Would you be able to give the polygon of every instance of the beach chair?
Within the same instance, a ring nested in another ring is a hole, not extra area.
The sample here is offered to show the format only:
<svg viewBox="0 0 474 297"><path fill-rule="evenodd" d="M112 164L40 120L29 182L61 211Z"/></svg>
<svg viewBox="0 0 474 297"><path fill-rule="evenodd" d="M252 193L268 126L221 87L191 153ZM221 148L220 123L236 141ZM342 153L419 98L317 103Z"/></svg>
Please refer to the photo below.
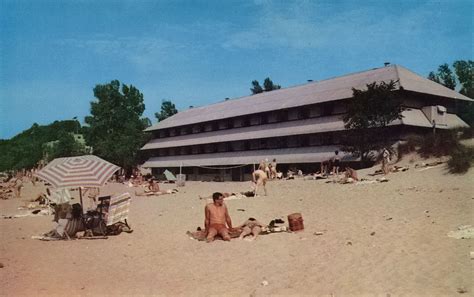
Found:
<svg viewBox="0 0 474 297"><path fill-rule="evenodd" d="M168 170L165 170L163 174L164 174L167 180L167 181L172 183L176 182L177 179L176 178L173 174L173 173Z"/></svg>
<svg viewBox="0 0 474 297"><path fill-rule="evenodd" d="M106 212L105 217L106 226L110 226L120 222L124 223L128 226L127 222L130 206L131 200L131 196L128 192L117 196L111 196L109 204L105 212Z"/></svg>

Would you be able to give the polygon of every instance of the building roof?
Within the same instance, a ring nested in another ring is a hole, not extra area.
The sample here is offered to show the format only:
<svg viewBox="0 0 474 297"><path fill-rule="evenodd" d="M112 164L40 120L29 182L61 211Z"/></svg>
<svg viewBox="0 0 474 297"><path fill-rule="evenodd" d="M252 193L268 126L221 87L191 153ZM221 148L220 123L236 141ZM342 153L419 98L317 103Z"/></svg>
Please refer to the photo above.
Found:
<svg viewBox="0 0 474 297"><path fill-rule="evenodd" d="M461 100L474 101L471 99L437 83L422 77L401 66L393 65L375 69L302 85L225 101L201 107L193 108L180 112L146 129L148 131L180 126L239 116L312 104L351 98L352 94L352 88L364 89L369 83L385 81L399 81L399 86L405 90Z"/></svg>
<svg viewBox="0 0 474 297"><path fill-rule="evenodd" d="M173 156L167 157L157 157L151 158L143 164L143 167L158 167L160 168L171 167L207 166L226 166L250 164L258 164L262 160L266 159L271 160L275 158L278 164L315 163L328 159L334 156L334 151L341 149L336 146L319 146L317 147L291 148L284 149L264 150L258 150L234 152L192 155ZM341 161L351 161L355 159L350 155L340 151Z"/></svg>
<svg viewBox="0 0 474 297"><path fill-rule="evenodd" d="M318 133L345 130L343 120L339 114L334 116L324 117L262 125L230 129L172 137L152 139L141 149L144 150L166 148L225 142L244 140L259 139L297 135ZM403 118L393 122L389 125L403 125L425 127L432 128L431 124L422 111L418 109L407 109L402 112ZM454 114L447 114L447 126L439 126L442 128L467 127L467 124Z"/></svg>

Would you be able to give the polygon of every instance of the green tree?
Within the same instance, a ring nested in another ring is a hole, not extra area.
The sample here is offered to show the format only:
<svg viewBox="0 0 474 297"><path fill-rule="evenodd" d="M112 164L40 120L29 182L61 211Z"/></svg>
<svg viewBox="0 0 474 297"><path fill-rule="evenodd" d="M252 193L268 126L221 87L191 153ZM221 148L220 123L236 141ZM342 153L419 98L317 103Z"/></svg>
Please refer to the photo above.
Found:
<svg viewBox="0 0 474 297"><path fill-rule="evenodd" d="M448 88L454 90L456 86L456 82L454 74L451 69L450 69L448 64L444 64L439 66L438 71L438 76L441 83L442 84Z"/></svg>
<svg viewBox="0 0 474 297"><path fill-rule="evenodd" d="M73 135L73 133L62 131L59 136L59 139L54 144L46 146L43 150L48 157L48 161L56 158L65 157L69 157L82 155L86 153L86 147L82 144L76 141Z"/></svg>
<svg viewBox="0 0 474 297"><path fill-rule="evenodd" d="M449 88L454 89L459 88L460 93L470 98L474 98L474 61L468 60L469 61L457 60L453 64L455 75L446 63L439 66L437 74L430 72L427 78ZM459 101L456 106L456 114L468 124L472 127L474 126L474 106L473 102L469 102ZM456 77L460 84L460 86L456 86Z"/></svg>
<svg viewBox="0 0 474 297"><path fill-rule="evenodd" d="M281 89L281 86L279 85L274 84L272 80L268 77L264 80L264 88L265 92L273 91L274 90Z"/></svg>
<svg viewBox="0 0 474 297"><path fill-rule="evenodd" d="M157 117L158 122L162 121L167 118L177 113L179 113L178 112L174 104L169 100L163 100L162 102L161 109L160 113L156 112L155 115L156 119Z"/></svg>
<svg viewBox="0 0 474 297"><path fill-rule="evenodd" d="M428 76L428 80L429 79L435 82L440 83L441 83L439 78L437 74L436 74L432 71L431 71Z"/></svg>
<svg viewBox="0 0 474 297"><path fill-rule="evenodd" d="M145 109L145 105L143 99L143 95L138 89L131 85L121 84L118 80L114 80L109 83L102 85L96 85L93 91L97 101L91 101L91 115L86 117L85 121L89 126L87 129L86 139L93 148L95 154L111 162L120 166L129 172L137 165L139 159L138 154L140 149L147 139L144 130L148 121L141 117Z"/></svg>
<svg viewBox="0 0 474 297"><path fill-rule="evenodd" d="M254 94L258 94L263 92L263 88L262 88L257 80L253 80L255 81L252 81L252 88L250 89L253 95Z"/></svg>
<svg viewBox="0 0 474 297"><path fill-rule="evenodd" d="M453 67L454 67L457 78L461 85L460 93L470 98L474 98L474 61L469 60L469 61L458 60L453 63Z"/></svg>
<svg viewBox="0 0 474 297"><path fill-rule="evenodd" d="M387 125L393 121L402 118L402 111L401 100L395 93L397 81L385 82L368 84L366 90L360 90L353 88L353 95L352 99L348 101L347 112L343 119L345 127L348 131L347 136L344 140L345 147L344 150L352 153L356 156L360 156L363 162L372 159L371 151L379 149L388 145L390 140L384 130Z"/></svg>
<svg viewBox="0 0 474 297"><path fill-rule="evenodd" d="M252 88L250 89L252 93L253 94L257 94L265 92L273 91L274 90L281 89L281 86L273 83L273 81L268 77L264 80L263 89L262 87L257 80L252 81Z"/></svg>

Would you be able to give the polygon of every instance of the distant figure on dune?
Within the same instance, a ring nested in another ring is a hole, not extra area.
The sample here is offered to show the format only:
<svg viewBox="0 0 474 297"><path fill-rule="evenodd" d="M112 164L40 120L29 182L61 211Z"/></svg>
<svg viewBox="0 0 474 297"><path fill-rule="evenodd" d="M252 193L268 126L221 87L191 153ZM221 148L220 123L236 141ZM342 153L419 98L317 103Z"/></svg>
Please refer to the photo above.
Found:
<svg viewBox="0 0 474 297"><path fill-rule="evenodd" d="M390 153L388 149L384 148L382 152L382 171L386 176L389 172L389 167L390 157Z"/></svg>
<svg viewBox="0 0 474 297"><path fill-rule="evenodd" d="M205 211L205 222L204 222L206 234L206 241L210 242L214 241L215 236L219 234L225 241L230 241L229 229L232 229L232 222L228 212L228 210L224 202L224 194L217 192L212 195L213 199L213 203L206 204Z"/></svg>
<svg viewBox="0 0 474 297"><path fill-rule="evenodd" d="M14 192L16 198L20 198L21 196L21 190L23 187L23 181L22 176L19 172L13 182L13 186Z"/></svg>
<svg viewBox="0 0 474 297"><path fill-rule="evenodd" d="M261 186L263 186L265 196L267 195L266 184L268 177L265 171L258 169L259 170L255 170L252 174L252 180L255 184L255 189L254 191L256 197L257 195L258 187Z"/></svg>

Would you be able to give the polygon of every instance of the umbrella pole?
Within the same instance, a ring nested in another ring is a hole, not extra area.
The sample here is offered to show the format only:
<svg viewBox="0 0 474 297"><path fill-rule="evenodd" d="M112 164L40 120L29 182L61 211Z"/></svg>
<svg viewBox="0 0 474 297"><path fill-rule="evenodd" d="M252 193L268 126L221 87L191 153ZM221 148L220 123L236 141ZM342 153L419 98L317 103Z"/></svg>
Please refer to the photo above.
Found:
<svg viewBox="0 0 474 297"><path fill-rule="evenodd" d="M79 193L81 206L83 206L82 193L82 189L83 188L79 187Z"/></svg>

